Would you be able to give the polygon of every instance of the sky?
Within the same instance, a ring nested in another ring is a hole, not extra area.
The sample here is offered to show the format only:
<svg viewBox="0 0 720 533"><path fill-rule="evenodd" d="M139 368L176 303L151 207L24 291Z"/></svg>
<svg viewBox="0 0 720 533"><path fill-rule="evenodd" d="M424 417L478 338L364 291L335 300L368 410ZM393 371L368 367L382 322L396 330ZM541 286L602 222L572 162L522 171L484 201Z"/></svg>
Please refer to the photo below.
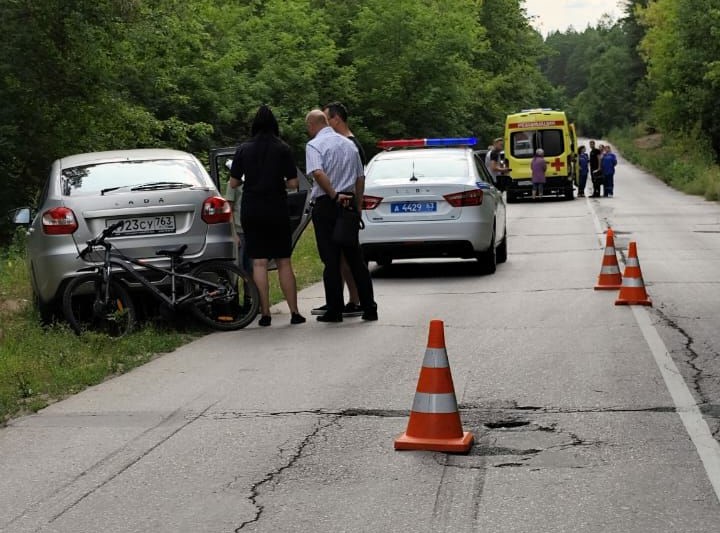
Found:
<svg viewBox="0 0 720 533"><path fill-rule="evenodd" d="M581 33L588 25L596 26L603 13L609 13L616 21L623 15L623 0L525 0L524 2L527 13L531 17L532 25L545 37L548 33L557 30L564 32L570 26Z"/></svg>

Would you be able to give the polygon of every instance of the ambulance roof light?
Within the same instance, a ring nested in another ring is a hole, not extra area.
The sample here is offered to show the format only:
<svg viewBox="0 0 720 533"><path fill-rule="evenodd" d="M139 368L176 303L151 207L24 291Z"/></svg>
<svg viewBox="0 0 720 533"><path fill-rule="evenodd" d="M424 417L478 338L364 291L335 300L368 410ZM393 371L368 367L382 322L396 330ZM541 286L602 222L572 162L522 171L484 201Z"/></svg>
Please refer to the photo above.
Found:
<svg viewBox="0 0 720 533"><path fill-rule="evenodd" d="M377 142L377 147L387 150L395 148L428 147L434 147L471 146L477 144L477 139L474 137L467 137L463 138L447 138L413 139L382 140Z"/></svg>

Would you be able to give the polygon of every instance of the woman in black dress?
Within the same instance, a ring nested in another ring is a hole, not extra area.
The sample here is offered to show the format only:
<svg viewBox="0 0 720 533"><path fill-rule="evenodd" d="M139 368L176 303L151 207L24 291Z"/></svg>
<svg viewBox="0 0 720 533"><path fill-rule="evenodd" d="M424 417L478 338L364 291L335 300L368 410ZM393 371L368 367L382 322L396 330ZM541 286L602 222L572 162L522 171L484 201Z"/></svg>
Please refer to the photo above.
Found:
<svg viewBox="0 0 720 533"><path fill-rule="evenodd" d="M280 139L278 123L269 107L263 104L258 110L252 123L251 132L252 138L240 145L234 156L230 172L230 187L236 187L243 182L243 194L241 204L241 219L248 255L253 261L253 278L259 290L261 315L259 326L269 326L271 322L269 302L268 263L271 258L276 260L280 285L291 312L291 324L305 323L305 318L298 312L296 280L291 263L291 229L286 188L298 188L295 163L289 146Z"/></svg>

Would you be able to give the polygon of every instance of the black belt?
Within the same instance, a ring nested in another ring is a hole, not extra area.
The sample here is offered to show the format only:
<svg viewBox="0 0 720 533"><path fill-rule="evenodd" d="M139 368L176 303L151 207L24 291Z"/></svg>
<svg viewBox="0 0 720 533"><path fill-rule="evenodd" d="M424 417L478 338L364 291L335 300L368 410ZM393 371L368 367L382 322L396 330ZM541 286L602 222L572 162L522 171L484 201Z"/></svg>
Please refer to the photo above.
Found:
<svg viewBox="0 0 720 533"><path fill-rule="evenodd" d="M329 195L325 194L326 195L321 195L315 198L314 201L324 200L328 200L335 201ZM336 193L336 195L342 194L352 196L356 195L354 194L356 193L352 192L341 191Z"/></svg>

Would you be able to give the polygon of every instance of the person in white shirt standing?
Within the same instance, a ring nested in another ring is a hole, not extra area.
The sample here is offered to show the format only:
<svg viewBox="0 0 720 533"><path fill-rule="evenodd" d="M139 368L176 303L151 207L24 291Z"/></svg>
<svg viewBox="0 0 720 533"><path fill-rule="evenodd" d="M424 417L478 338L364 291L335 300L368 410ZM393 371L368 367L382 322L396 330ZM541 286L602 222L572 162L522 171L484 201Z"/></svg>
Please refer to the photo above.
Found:
<svg viewBox="0 0 720 533"><path fill-rule="evenodd" d="M364 188L364 169L357 149L352 141L334 131L322 110L314 109L307 114L305 120L308 134L311 138L306 147L306 172L312 175L315 181L311 194L314 204L312 217L319 254L324 264L323 279L327 308L326 313L317 317L319 322L343 322L343 282L340 269L341 255L344 255L357 286L364 320L373 321L378 319L377 306L374 300L372 281L366 264L363 259L359 245L349 246L337 244L332 237L338 214L338 208L353 205L359 211L362 207L362 195Z"/></svg>

